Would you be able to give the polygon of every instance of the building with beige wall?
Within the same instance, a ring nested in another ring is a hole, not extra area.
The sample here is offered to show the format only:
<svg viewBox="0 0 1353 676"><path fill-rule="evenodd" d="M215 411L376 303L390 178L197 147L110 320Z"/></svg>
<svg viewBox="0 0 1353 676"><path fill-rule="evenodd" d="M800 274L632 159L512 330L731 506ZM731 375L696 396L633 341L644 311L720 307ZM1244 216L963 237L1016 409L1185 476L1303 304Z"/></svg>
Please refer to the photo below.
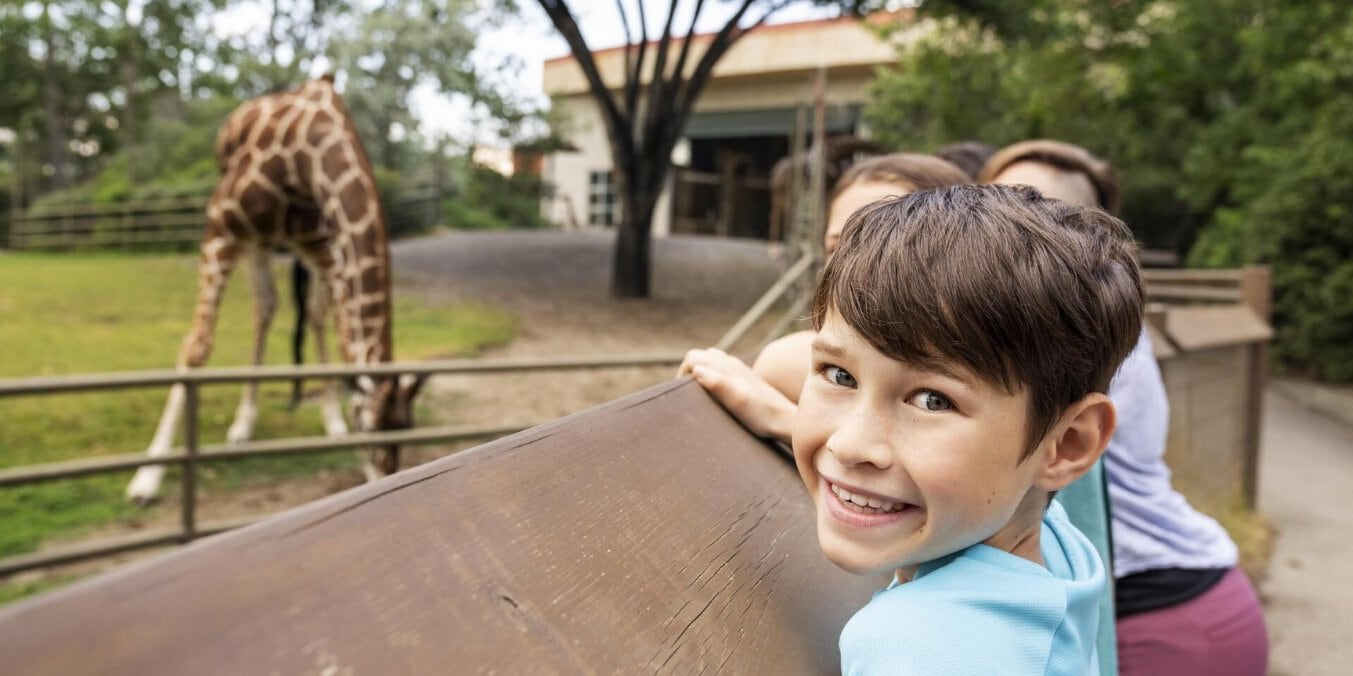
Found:
<svg viewBox="0 0 1353 676"><path fill-rule="evenodd" d="M861 115L867 88L877 69L897 63L895 42L914 33L900 30L887 42L871 26L851 17L762 26L740 39L717 64L673 153L674 168L654 213L653 234L660 237L675 232L766 238L769 227L769 173L775 162L789 154L798 111L811 105L814 76L825 68L826 132L832 135L863 134ZM562 132L572 149L548 155L541 174L549 189L542 208L548 220L563 228L608 227L619 221L619 202L611 180L612 163L604 123L575 58L570 55L545 62L543 88L563 122ZM602 80L616 92L623 84L624 47L593 52ZM710 35L696 35L689 64L698 62L700 43L708 43ZM890 14L868 22L896 21L907 15Z"/></svg>

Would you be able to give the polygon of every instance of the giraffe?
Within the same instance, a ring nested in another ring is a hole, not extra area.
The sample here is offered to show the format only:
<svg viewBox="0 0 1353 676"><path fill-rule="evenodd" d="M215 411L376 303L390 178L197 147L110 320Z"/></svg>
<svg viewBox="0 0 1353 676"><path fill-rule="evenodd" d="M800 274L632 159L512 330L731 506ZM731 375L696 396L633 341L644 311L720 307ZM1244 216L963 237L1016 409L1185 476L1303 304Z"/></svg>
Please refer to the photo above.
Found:
<svg viewBox="0 0 1353 676"><path fill-rule="evenodd" d="M179 351L177 367L181 372L202 366L210 355L222 292L234 267L243 260L252 272L255 304L253 364L262 364L267 332L277 302L271 269L271 250L279 245L291 249L319 282L311 285L306 313L316 337L318 362L328 361L323 319L333 311L342 358L357 365L392 361L392 319L387 228L370 164L333 81L327 74L296 89L247 101L231 112L216 137L216 158L222 175L206 206L207 226L200 247L198 293L191 327ZM353 418L360 431L411 428L413 399L423 380L408 375L397 378L358 377L354 382ZM185 386L174 385L147 453L154 458L169 452L185 400ZM226 439L233 444L250 439L257 415L257 383L247 383ZM141 466L127 488L128 498L144 503L154 499L165 470L163 465ZM347 433L335 382L326 382L321 404L326 433L333 436ZM369 480L398 469L398 447L389 446L368 452L364 469Z"/></svg>

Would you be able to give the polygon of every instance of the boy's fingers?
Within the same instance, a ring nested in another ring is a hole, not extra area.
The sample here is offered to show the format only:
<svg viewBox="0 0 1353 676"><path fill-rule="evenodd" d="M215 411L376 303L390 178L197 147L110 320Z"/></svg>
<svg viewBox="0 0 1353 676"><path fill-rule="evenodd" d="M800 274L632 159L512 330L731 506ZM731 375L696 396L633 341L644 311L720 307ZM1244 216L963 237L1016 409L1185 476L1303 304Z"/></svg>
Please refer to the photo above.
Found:
<svg viewBox="0 0 1353 676"><path fill-rule="evenodd" d="M688 351L678 369L677 377L679 377L690 374L695 364L699 359L702 350L697 349L693 349Z"/></svg>
<svg viewBox="0 0 1353 676"><path fill-rule="evenodd" d="M677 377L691 374L696 365L705 365L709 367L727 366L727 361L730 357L721 350L714 348L694 349L688 351L678 369Z"/></svg>

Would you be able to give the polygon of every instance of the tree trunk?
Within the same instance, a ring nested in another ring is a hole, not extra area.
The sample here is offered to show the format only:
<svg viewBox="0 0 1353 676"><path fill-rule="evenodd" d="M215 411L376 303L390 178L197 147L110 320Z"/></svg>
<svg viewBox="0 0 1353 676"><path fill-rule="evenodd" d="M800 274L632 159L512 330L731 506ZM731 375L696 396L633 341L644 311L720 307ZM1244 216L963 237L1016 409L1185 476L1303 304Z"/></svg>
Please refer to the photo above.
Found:
<svg viewBox="0 0 1353 676"><path fill-rule="evenodd" d="M134 29L128 20L127 34L120 57L120 70L126 97L124 113L120 121L125 145L124 150L127 161L126 169L129 185L134 185L139 178L140 158L140 146L137 103L139 99L137 88L138 69L135 48L136 37L130 32Z"/></svg>
<svg viewBox="0 0 1353 676"><path fill-rule="evenodd" d="M635 158L624 158L613 152L616 186L622 202L622 217L618 229L613 265L612 292L617 297L647 298L650 294L651 270L651 229L655 207L670 166L669 162ZM671 152L670 147L654 156L668 158Z"/></svg>
<svg viewBox="0 0 1353 676"><path fill-rule="evenodd" d="M633 209L625 205L617 236L617 242L614 251L612 282L612 292L616 297L647 298L650 293L650 253L652 210Z"/></svg>
<svg viewBox="0 0 1353 676"><path fill-rule="evenodd" d="M66 157L66 141L61 104L61 94L56 65L56 40L48 12L49 8L44 4L43 30L46 52L43 65L44 77L44 108L47 130L47 163L51 165L53 171L50 187L57 189L65 187L67 178Z"/></svg>

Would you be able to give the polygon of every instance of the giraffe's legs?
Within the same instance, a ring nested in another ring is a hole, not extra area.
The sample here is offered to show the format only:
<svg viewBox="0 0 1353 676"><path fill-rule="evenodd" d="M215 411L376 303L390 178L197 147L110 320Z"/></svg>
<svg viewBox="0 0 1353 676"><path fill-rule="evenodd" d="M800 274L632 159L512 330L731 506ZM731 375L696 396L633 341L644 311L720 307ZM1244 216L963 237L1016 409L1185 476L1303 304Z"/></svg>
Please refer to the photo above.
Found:
<svg viewBox="0 0 1353 676"><path fill-rule="evenodd" d="M276 290L271 267L271 251L267 246L259 245L251 250L250 263L254 294L254 346L251 364L256 367L263 363L269 329L277 304ZM244 385L241 399L233 421L227 432L227 443L241 443L249 440L252 436L258 413L257 399L258 385L257 381L249 381Z"/></svg>
<svg viewBox="0 0 1353 676"><path fill-rule="evenodd" d="M177 365L179 372L202 366L210 355L220 301L229 277L239 253L236 243L229 235L209 235L203 241L200 251L198 295L191 327L180 349ZM149 457L162 457L170 452L180 416L184 406L186 393L183 385L174 385L171 391L154 437L147 449ZM162 465L150 465L139 468L126 490L127 497L142 504L148 503L156 497L166 467Z"/></svg>
<svg viewBox="0 0 1353 676"><path fill-rule="evenodd" d="M317 362L322 365L329 363L329 353L325 322L328 315L331 291L328 284L324 282L323 274L317 270L312 270L312 279L317 281L310 286L307 308L308 319L315 339ZM344 418L338 392L338 382L334 379L326 379L323 383L321 398L321 409L325 431L328 436L341 436L347 434L348 428Z"/></svg>

